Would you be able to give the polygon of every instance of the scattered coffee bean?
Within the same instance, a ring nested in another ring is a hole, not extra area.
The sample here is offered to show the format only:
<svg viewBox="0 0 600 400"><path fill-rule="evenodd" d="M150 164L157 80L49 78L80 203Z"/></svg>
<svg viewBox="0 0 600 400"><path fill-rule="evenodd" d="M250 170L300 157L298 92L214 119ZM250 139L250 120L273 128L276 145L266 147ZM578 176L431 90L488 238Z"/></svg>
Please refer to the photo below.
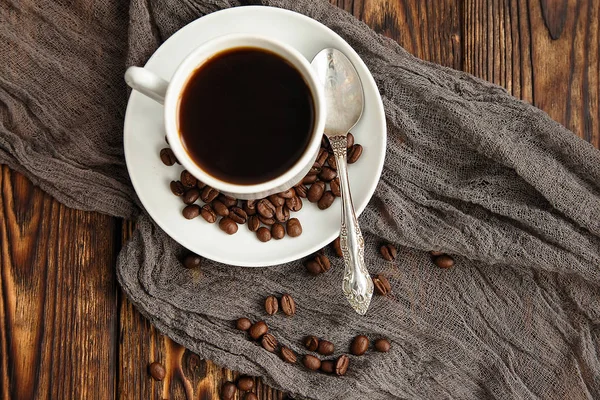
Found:
<svg viewBox="0 0 600 400"><path fill-rule="evenodd" d="M268 199L275 207L279 207L284 205L285 203L285 198L278 196L280 195L275 194L270 196L269 195Z"/></svg>
<svg viewBox="0 0 600 400"><path fill-rule="evenodd" d="M327 149L331 148L330 147L330 144L328 139L326 135L323 135L321 143L321 147Z"/></svg>
<svg viewBox="0 0 600 400"><path fill-rule="evenodd" d="M278 301L276 297L271 295L266 298L264 304L265 310L269 315L273 315L277 312L279 308Z"/></svg>
<svg viewBox="0 0 600 400"><path fill-rule="evenodd" d="M293 364L295 364L297 360L297 357L294 351L286 347L282 347L281 350L281 358L286 362Z"/></svg>
<svg viewBox="0 0 600 400"><path fill-rule="evenodd" d="M236 328L243 331L248 331L252 325L251 321L247 318L239 318L236 322Z"/></svg>
<svg viewBox="0 0 600 400"><path fill-rule="evenodd" d="M334 154L329 154L328 158L327 159L327 163L331 169L337 170L337 162Z"/></svg>
<svg viewBox="0 0 600 400"><path fill-rule="evenodd" d="M341 197L341 188L340 184L339 177L336 177L335 179L330 182L330 188L332 193L337 197Z"/></svg>
<svg viewBox="0 0 600 400"><path fill-rule="evenodd" d="M325 190L325 183L320 181L318 181L311 185L311 186L307 193L307 197L309 201L314 203L319 201L321 198Z"/></svg>
<svg viewBox="0 0 600 400"><path fill-rule="evenodd" d="M235 206L230 208L229 213L229 217L237 223L239 224L243 224L247 222L248 217L245 211L242 208Z"/></svg>
<svg viewBox="0 0 600 400"><path fill-rule="evenodd" d="M450 268L454 266L454 260L451 256L447 255L443 255L436 257L434 260L435 265L439 267L439 268L443 268L445 269Z"/></svg>
<svg viewBox="0 0 600 400"><path fill-rule="evenodd" d="M235 385L231 382L225 382L222 387L221 392L221 396L222 400L234 400L237 389Z"/></svg>
<svg viewBox="0 0 600 400"><path fill-rule="evenodd" d="M327 256L319 254L306 262L305 267L307 271L312 275L318 275L322 273L326 272L330 269L331 265L330 261Z"/></svg>
<svg viewBox="0 0 600 400"><path fill-rule="evenodd" d="M256 214L256 201L254 200L248 200L243 202L243 206L242 207L249 217Z"/></svg>
<svg viewBox="0 0 600 400"><path fill-rule="evenodd" d="M302 233L302 227L299 220L296 218L291 218L287 223L287 234L291 237L297 237L301 235Z"/></svg>
<svg viewBox="0 0 600 400"><path fill-rule="evenodd" d="M171 181L170 184L170 188L173 194L177 196L182 196L185 192L185 188L181 182L179 181Z"/></svg>
<svg viewBox="0 0 600 400"><path fill-rule="evenodd" d="M219 222L219 226L221 230L230 235L234 234L238 231L238 226L235 221L228 217L223 217Z"/></svg>
<svg viewBox="0 0 600 400"><path fill-rule="evenodd" d="M188 269L194 269L200 267L202 259L200 256L192 253L186 256L183 263L184 267Z"/></svg>
<svg viewBox="0 0 600 400"><path fill-rule="evenodd" d="M219 194L219 191L209 186L206 186L203 190L201 194L201 199L206 203L210 203L216 199Z"/></svg>
<svg viewBox="0 0 600 400"><path fill-rule="evenodd" d="M196 204L190 204L192 205L187 205L182 211L182 215L187 219L193 219L200 215L200 207Z"/></svg>
<svg viewBox="0 0 600 400"><path fill-rule="evenodd" d="M262 242L266 242L270 241L272 237L271 232L267 227L260 227L256 232L257 238Z"/></svg>
<svg viewBox="0 0 600 400"><path fill-rule="evenodd" d="M303 365L307 368L314 371L319 369L321 365L321 361L316 357L308 354L303 357Z"/></svg>
<svg viewBox="0 0 600 400"><path fill-rule="evenodd" d="M278 343L275 337L271 334L268 333L262 336L261 343L262 347L266 350L273 353L277 350Z"/></svg>
<svg viewBox="0 0 600 400"><path fill-rule="evenodd" d="M266 218L273 218L276 210L276 207L267 199L260 199L256 205L257 212L262 216Z"/></svg>
<svg viewBox="0 0 600 400"><path fill-rule="evenodd" d="M397 251L395 247L391 244L386 244L381 246L380 251L381 254L384 259L388 261L394 261L397 255Z"/></svg>
<svg viewBox="0 0 600 400"><path fill-rule="evenodd" d="M288 316L293 316L296 312L296 307L295 302L291 295L287 294L284 294L281 299L281 308L284 314Z"/></svg>
<svg viewBox="0 0 600 400"><path fill-rule="evenodd" d="M308 175L318 175L321 171L321 167L316 161L308 172Z"/></svg>
<svg viewBox="0 0 600 400"><path fill-rule="evenodd" d="M259 221L266 225L270 226L274 224L275 224L276 221L275 218L271 217L272 218L266 218L261 215L258 215Z"/></svg>
<svg viewBox="0 0 600 400"><path fill-rule="evenodd" d="M280 197L285 198L283 199L288 199L295 196L295 190L292 188L289 189L283 192L276 194Z"/></svg>
<svg viewBox="0 0 600 400"><path fill-rule="evenodd" d="M349 364L349 358L346 354L342 355L336 360L335 365L335 374L339 376L342 376L346 374Z"/></svg>
<svg viewBox="0 0 600 400"><path fill-rule="evenodd" d="M359 144L354 144L348 151L347 162L348 164L352 164L356 162L360 157L361 156L363 151L363 147Z"/></svg>
<svg viewBox="0 0 600 400"><path fill-rule="evenodd" d="M294 197L287 199L286 200L286 207L290 210L294 212L298 212L302 209L303 203L300 197L298 196L294 196Z"/></svg>
<svg viewBox="0 0 600 400"><path fill-rule="evenodd" d="M324 355L330 355L334 353L334 345L332 342L325 340L320 340L319 343L317 350L318 353Z"/></svg>
<svg viewBox="0 0 600 400"><path fill-rule="evenodd" d="M249 391L253 389L254 387L254 379L251 377L247 376L243 376L238 379L237 386L238 389L244 391Z"/></svg>
<svg viewBox="0 0 600 400"><path fill-rule="evenodd" d="M308 175L302 180L302 184L311 184L317 181L317 176L316 174L314 175Z"/></svg>
<svg viewBox="0 0 600 400"><path fill-rule="evenodd" d="M230 212L227 206L219 200L214 200L211 204L214 211L217 215L223 217L228 216Z"/></svg>
<svg viewBox="0 0 600 400"><path fill-rule="evenodd" d="M197 180L197 188L201 190L205 188L207 185L199 180Z"/></svg>
<svg viewBox="0 0 600 400"><path fill-rule="evenodd" d="M444 255L445 253L441 251L433 251L433 250L429 252L431 256L437 257L438 256Z"/></svg>
<svg viewBox="0 0 600 400"><path fill-rule="evenodd" d="M295 189L296 195L300 198L306 198L308 190L308 188L302 183L295 187Z"/></svg>
<svg viewBox="0 0 600 400"><path fill-rule="evenodd" d="M211 204L205 204L201 209L200 213L203 218L203 219L209 223L215 223L217 218L217 216L215 212L210 205Z"/></svg>
<svg viewBox="0 0 600 400"><path fill-rule="evenodd" d="M319 341L318 337L312 336L306 336L304 340L304 345L308 351L316 351L318 347Z"/></svg>
<svg viewBox="0 0 600 400"><path fill-rule="evenodd" d="M244 397L244 400L259 400L257 395L255 393L251 392L247 392Z"/></svg>
<svg viewBox="0 0 600 400"><path fill-rule="evenodd" d="M185 192L182 198L184 203L188 205L192 204L197 201L200 196L200 191L196 188L191 188Z"/></svg>
<svg viewBox="0 0 600 400"><path fill-rule="evenodd" d="M177 160L173 152L170 148L164 148L160 150L160 158L164 165L168 166L172 166L173 165L177 162Z"/></svg>
<svg viewBox="0 0 600 400"><path fill-rule="evenodd" d="M253 215L248 218L248 223L247 223L249 231L255 232L259 229L260 225L260 221L258 216L254 215Z"/></svg>
<svg viewBox="0 0 600 400"><path fill-rule="evenodd" d="M263 321L259 321L255 323L250 327L249 332L250 336L255 340L257 340L261 338L264 334L268 332L268 328L267 324Z"/></svg>
<svg viewBox="0 0 600 400"><path fill-rule="evenodd" d="M335 200L335 196L332 192L332 191L329 190L324 192L321 198L318 202L318 207L320 210L324 210L328 208L332 205Z"/></svg>
<svg viewBox="0 0 600 400"><path fill-rule="evenodd" d="M229 208L235 206L237 206L238 200L232 197L228 196L224 194L219 194L218 199L220 201L224 204Z"/></svg>
<svg viewBox="0 0 600 400"><path fill-rule="evenodd" d="M322 167L325 163L329 154L328 150L320 147L318 155L316 159L316 163L320 165Z"/></svg>
<svg viewBox="0 0 600 400"><path fill-rule="evenodd" d="M275 219L279 222L287 222L288 219L289 221L290 215L290 211L288 207L284 205L276 208L275 217Z"/></svg>
<svg viewBox="0 0 600 400"><path fill-rule="evenodd" d="M343 257L343 253L341 247L341 242L340 237L338 237L331 243L333 243L332 245L335 253L337 257Z"/></svg>
<svg viewBox="0 0 600 400"><path fill-rule="evenodd" d="M351 344L351 353L358 356L363 355L368 349L369 345L369 341L367 337L363 335L357 335L353 340Z"/></svg>
<svg viewBox="0 0 600 400"><path fill-rule="evenodd" d="M154 362L149 365L149 372L152 378L157 381L161 381L165 378L166 374L166 371L163 365L158 362Z"/></svg>
<svg viewBox="0 0 600 400"><path fill-rule="evenodd" d="M188 188L196 187L197 183L197 179L189 172L187 170L183 170L180 176L180 180L185 187Z"/></svg>
<svg viewBox="0 0 600 400"><path fill-rule="evenodd" d="M347 136L347 147L348 149L352 147L354 145L355 141L354 135L353 134L349 132Z"/></svg>
<svg viewBox="0 0 600 400"><path fill-rule="evenodd" d="M329 167L323 167L321 171L318 176L323 181L329 182L337 177L337 171Z"/></svg>
<svg viewBox="0 0 600 400"><path fill-rule="evenodd" d="M383 296L387 296L391 291L391 286L389 280L384 276L380 274L373 278L373 282L375 290L376 293Z"/></svg>
<svg viewBox="0 0 600 400"><path fill-rule="evenodd" d="M335 370L335 366L334 362L329 360L326 360L321 362L320 370L325 373L329 374L333 374Z"/></svg>
<svg viewBox="0 0 600 400"><path fill-rule="evenodd" d="M272 225L271 230L271 234L272 238L277 240L282 239L285 235L285 229L283 225L279 223L276 223Z"/></svg>
<svg viewBox="0 0 600 400"><path fill-rule="evenodd" d="M380 338L375 341L374 344L375 349L380 352L387 352L389 351L391 346L389 341L388 340L384 338Z"/></svg>

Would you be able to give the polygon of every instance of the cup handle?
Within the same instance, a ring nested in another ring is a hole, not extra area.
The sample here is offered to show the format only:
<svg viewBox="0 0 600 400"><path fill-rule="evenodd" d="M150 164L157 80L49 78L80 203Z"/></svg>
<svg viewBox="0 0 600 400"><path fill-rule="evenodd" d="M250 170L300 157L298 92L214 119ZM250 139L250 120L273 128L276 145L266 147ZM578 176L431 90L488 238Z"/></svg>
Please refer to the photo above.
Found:
<svg viewBox="0 0 600 400"><path fill-rule="evenodd" d="M144 68L132 66L127 69L125 75L125 80L128 86L137 91L149 97L159 103L163 105L169 83L153 73Z"/></svg>

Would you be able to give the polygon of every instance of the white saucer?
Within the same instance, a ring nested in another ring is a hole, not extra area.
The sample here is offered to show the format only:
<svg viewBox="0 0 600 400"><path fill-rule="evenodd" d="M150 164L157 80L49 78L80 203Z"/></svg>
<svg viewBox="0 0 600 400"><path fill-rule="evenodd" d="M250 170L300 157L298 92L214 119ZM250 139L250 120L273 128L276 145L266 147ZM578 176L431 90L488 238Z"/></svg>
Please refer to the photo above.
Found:
<svg viewBox="0 0 600 400"><path fill-rule="evenodd" d="M129 100L124 123L124 150L128 169L133 186L148 213L165 232L189 250L213 260L232 265L257 267L275 265L295 260L308 255L327 245L339 235L340 215L340 199L336 200L333 206L323 212L304 198L302 211L292 214L301 221L303 232L302 236L263 243L244 225L231 237L219 230L218 224L209 224L200 217L193 220L184 219L181 212L185 204L169 190L169 181L178 179L182 168L178 165L167 167L159 159L160 148L166 148L162 106L134 90ZM152 56L145 67L167 80L171 77L181 60L196 47L213 38L230 33L253 33L273 37L294 47L310 61L322 48L333 47L344 52L354 64L364 85L365 105L363 117L352 131L356 139L364 148L363 154L357 163L349 166L350 181L355 208L359 214L365 208L375 189L383 167L386 142L386 126L382 101L372 76L358 55L341 37L320 23L303 15L282 9L258 6L232 8L210 14L189 24L170 37Z"/></svg>

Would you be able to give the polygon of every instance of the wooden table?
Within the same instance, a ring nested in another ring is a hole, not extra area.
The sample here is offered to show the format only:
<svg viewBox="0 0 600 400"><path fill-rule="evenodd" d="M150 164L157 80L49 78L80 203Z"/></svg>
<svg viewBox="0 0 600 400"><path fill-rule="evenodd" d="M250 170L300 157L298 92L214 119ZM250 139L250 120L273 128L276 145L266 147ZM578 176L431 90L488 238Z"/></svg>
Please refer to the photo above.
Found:
<svg viewBox="0 0 600 400"><path fill-rule="evenodd" d="M184 399L216 399L222 382L236 378L237 374L205 361L158 333L126 299L116 282L115 261L118 251L131 234L132 223L103 215L69 209L32 185L27 179L3 166L1 177L0 218L1 264L0 289L0 398L113 399ZM600 2L596 0L370 0L358 1L332 1L364 21L379 32L393 38L417 57L470 73L503 86L515 96L536 105L584 139L600 147L600 60ZM168 367L169 374L162 383L148 378L147 365L158 360ZM283 399L287 396L258 382L256 391L261 399Z"/></svg>

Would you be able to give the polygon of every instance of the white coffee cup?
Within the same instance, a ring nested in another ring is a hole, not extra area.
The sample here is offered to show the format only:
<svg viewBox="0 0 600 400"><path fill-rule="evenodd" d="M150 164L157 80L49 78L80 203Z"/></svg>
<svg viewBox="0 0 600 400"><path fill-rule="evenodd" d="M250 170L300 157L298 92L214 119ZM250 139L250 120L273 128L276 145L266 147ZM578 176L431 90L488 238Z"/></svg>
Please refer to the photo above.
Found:
<svg viewBox="0 0 600 400"><path fill-rule="evenodd" d="M125 81L133 89L164 105L164 116L166 135L170 146L177 158L186 169L198 179L221 192L239 199L257 199L286 190L299 182L306 175L316 159L320 145L325 123L325 106L323 90L307 59L295 49L288 45L264 36L248 34L231 34L211 40L192 51L180 64L171 78L169 83L146 69L138 67L129 67L125 74ZM215 55L224 51L241 47L262 49L276 54L286 60L297 69L309 87L314 104L314 122L308 145L296 163L284 173L268 181L256 184L242 185L226 182L207 173L191 159L184 147L179 132L179 104L182 93L190 77L198 67Z"/></svg>

